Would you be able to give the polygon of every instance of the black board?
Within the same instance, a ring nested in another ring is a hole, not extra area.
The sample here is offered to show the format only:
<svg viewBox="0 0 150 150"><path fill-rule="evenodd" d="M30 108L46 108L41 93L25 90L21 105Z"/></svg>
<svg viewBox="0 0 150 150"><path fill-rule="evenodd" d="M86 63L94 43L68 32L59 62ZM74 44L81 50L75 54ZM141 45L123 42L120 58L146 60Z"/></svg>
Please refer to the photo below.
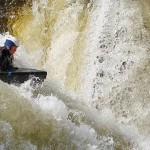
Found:
<svg viewBox="0 0 150 150"><path fill-rule="evenodd" d="M39 70L27 68L15 68L10 72L11 71L6 72L4 71L0 71L0 80L9 84L14 83L20 84L23 83L28 80L32 78L38 79L36 80L40 82L41 82L45 81L43 80L46 79L47 73L46 71Z"/></svg>

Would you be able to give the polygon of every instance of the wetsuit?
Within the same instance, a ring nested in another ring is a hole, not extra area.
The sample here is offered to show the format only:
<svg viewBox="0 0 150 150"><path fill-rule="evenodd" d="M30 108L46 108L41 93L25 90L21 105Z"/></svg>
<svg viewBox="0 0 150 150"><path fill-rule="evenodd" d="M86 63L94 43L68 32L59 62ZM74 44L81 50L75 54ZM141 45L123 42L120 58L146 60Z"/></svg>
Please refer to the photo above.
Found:
<svg viewBox="0 0 150 150"><path fill-rule="evenodd" d="M11 56L9 52L9 51L4 48L3 49L2 51L1 49L0 63L0 71L11 71L13 68L12 62L13 58L12 54Z"/></svg>

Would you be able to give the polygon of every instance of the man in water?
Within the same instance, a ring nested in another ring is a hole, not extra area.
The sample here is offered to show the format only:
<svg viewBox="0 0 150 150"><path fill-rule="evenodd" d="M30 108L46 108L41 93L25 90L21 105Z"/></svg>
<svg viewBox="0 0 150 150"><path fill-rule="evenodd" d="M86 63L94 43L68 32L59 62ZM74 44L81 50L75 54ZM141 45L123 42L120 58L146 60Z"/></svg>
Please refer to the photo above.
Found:
<svg viewBox="0 0 150 150"><path fill-rule="evenodd" d="M12 36L8 36L6 39L6 40L3 47L0 48L0 71L12 71L13 69L12 61L13 59L13 55L16 51L19 45L19 43L18 39Z"/></svg>

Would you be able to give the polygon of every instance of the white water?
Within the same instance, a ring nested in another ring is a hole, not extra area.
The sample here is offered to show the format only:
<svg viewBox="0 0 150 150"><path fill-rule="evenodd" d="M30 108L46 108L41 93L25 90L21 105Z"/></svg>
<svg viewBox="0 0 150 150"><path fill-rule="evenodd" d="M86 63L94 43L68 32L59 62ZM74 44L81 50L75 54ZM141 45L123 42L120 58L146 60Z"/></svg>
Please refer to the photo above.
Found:
<svg viewBox="0 0 150 150"><path fill-rule="evenodd" d="M31 11L34 16L33 20L24 15L25 21L22 17L22 25L19 20L15 20L13 30L20 39L22 43L15 56L15 65L45 69L48 73L48 77L43 86L33 90L29 85L30 80L19 87L12 85L10 86L1 82L0 87L0 149L62 149L111 150L115 149L128 150L150 150L150 138L149 134L150 128L149 116L150 112L149 101L149 79L149 33L148 24L145 20L149 15L149 2L144 0L143 3L139 1L119 0L111 0L92 1L89 3L85 1L62 1L60 4L59 1L45 1L33 1L33 5Z"/></svg>

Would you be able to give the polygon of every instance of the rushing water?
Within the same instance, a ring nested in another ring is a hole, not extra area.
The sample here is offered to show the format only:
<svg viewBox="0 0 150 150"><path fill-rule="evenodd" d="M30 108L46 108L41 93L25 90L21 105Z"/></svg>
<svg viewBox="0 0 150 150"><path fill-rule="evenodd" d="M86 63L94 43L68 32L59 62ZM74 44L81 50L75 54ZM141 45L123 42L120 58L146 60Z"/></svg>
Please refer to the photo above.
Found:
<svg viewBox="0 0 150 150"><path fill-rule="evenodd" d="M6 31L15 36L21 41L21 45L16 52L14 65L21 67L29 67L43 69L48 72L48 76L42 86L36 88L32 88L29 81L19 86L9 85L0 81L0 150L101 150L150 150L150 144L150 65L149 61L150 55L150 24L149 20L150 14L150 4L149 0L74 0L38 0L26 1L28 0L12 1L0 1L0 11L2 22L0 23L1 29L0 42L1 42Z"/></svg>

